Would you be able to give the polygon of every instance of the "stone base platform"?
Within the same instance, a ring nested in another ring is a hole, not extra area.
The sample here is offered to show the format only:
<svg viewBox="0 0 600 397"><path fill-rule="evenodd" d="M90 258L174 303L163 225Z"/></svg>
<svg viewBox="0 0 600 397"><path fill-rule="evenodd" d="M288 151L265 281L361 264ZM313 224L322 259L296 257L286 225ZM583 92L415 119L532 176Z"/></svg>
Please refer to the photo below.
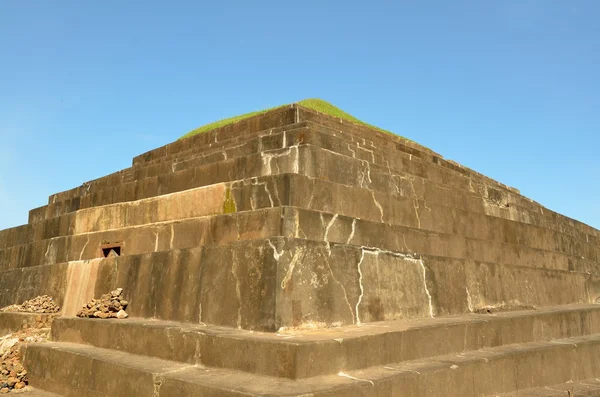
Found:
<svg viewBox="0 0 600 397"><path fill-rule="evenodd" d="M51 343L28 345L24 352L24 361L34 385L65 396L151 396L155 397L182 396L312 396L489 396L570 381L576 382L600 376L600 305L570 305L535 310L489 314L476 314L430 319L401 320L314 330L282 330L277 333L266 333L204 325L195 325L154 320L130 319L124 321L57 318L53 325Z"/></svg>

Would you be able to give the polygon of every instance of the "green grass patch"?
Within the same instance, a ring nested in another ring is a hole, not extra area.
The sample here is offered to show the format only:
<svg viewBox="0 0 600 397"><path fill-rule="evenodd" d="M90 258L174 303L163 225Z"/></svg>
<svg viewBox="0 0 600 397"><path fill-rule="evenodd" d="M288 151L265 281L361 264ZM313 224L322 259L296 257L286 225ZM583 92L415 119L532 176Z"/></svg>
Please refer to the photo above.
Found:
<svg viewBox="0 0 600 397"><path fill-rule="evenodd" d="M394 134L388 131L364 122L351 115L339 108L323 100L314 98L316 99L307 99L296 103L310 109L360 125L366 126L387 133ZM185 138L224 126L232 124L237 122L287 105L284 105L276 107L253 112L225 119L208 124L193 130L192 130L180 138Z"/></svg>

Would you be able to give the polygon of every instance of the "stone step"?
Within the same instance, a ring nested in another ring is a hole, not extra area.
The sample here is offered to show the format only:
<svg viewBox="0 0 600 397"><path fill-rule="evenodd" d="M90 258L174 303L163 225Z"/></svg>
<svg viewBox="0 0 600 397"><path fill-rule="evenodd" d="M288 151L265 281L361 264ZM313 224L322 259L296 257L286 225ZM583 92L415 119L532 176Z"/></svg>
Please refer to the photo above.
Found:
<svg viewBox="0 0 600 397"><path fill-rule="evenodd" d="M378 198L377 204L369 191L334 184L324 181L312 180L312 186L306 184L307 178L296 175L285 175L236 183L239 188L231 188L230 195L239 211L279 204L276 199L293 197L297 206L313 201L303 194L291 194L286 187L295 186L294 191L307 191L314 196L316 190L324 189L322 194L343 197L355 197L352 201L341 200L328 206L330 210L343 214L334 220L333 214L317 213L319 218L293 215L301 224L298 230L313 229L312 239L324 239L326 227L330 227L330 237L337 235L340 228L343 239L330 240L343 243L356 221L343 215L350 214L357 218L376 221L381 217L380 208L386 215L384 221L386 225L362 226L355 230L366 229L373 231L374 227L395 230L393 237L406 229L391 227L395 224L407 225L412 228L441 231L441 235L456 233L443 239L471 236L480 236L474 240L479 245L488 239L493 246L507 242L514 247L524 246L538 248L549 253L540 252L529 258L519 249L482 250L488 257L474 256L478 260L505 263L513 262L498 256L490 257L495 252L506 254L515 253L524 264L546 267L595 272L596 262L580 258L593 258L598 256L598 251L590 246L547 231L495 218L466 213L416 201L399 198L387 201L385 196ZM85 235L49 240L37 244L38 249L20 247L0 252L1 262L17 266L41 264L46 253L59 262L97 258L101 241L126 241L127 229L159 221L157 225L149 225L141 232L157 234L141 240L149 248L132 252L149 252L155 248L157 238L161 250L169 247L170 234L169 227L183 230L192 220L185 220L185 216L202 216L202 214L223 212L227 198L227 185L212 186L141 201L79 211L77 218L57 229ZM411 252L447 256L444 252L424 250L403 242L400 247L397 240L394 246L388 242L385 248L395 251L411 248ZM357 240L356 244L373 246L373 242ZM175 224L164 223L170 219L179 220ZM558 256L548 256L551 252L563 253ZM321 203L314 201L313 206L321 207ZM187 242L177 248L190 247ZM351 203L360 201L363 205L357 206ZM195 202L203 202L201 207L196 207ZM370 225L361 219L358 224ZM96 230L105 230L101 233L90 233ZM233 234L245 232L241 229Z"/></svg>
<svg viewBox="0 0 600 397"><path fill-rule="evenodd" d="M121 220L122 211L115 212L112 217L94 216L88 224L102 231L86 231L84 223L80 222L80 234L58 237L0 250L0 268L12 268L102 258L102 246L112 243L123 247L123 255L134 255L171 249L191 248L203 245L216 245L238 240L283 236L336 243L345 243L357 246L376 247L395 252L414 253L460 259L469 258L477 261L519 266L598 273L598 250L584 244L575 252L576 242L565 241L565 237L544 238L543 232L532 233L523 225L516 224L511 227L497 227L475 222L478 226L469 233L482 238L426 230L428 225L439 225L449 211L426 208L419 215L418 208L404 204L404 211L400 213L400 207L380 199L384 206L395 212L392 222L402 222L412 218L412 227L393 224L383 217L383 206L374 200L372 215L380 209L383 222L364 220L370 217L360 213L352 217L284 206L216 215L210 215L172 220L162 219L141 219L147 224L110 228L110 219ZM205 212L222 211L225 188L221 186L216 192L215 205L207 207ZM458 231L455 225L461 217L468 219L468 215L458 214L457 220L448 220L447 232ZM277 186L286 186L280 182L271 193L277 197L289 197L294 195L279 195ZM264 205L274 204L273 198L263 197ZM139 214L149 213L141 206ZM101 227L96 226L97 220L102 220ZM173 196L175 200L184 193ZM367 200L362 200L365 209ZM148 207L155 210L155 204ZM185 204L182 209L187 212Z"/></svg>
<svg viewBox="0 0 600 397"><path fill-rule="evenodd" d="M379 321L463 314L483 310L510 310L577 303L595 303L600 297L600 276L586 273L514 266L445 257L421 256L375 248L293 238L274 237L187 249L178 249L144 254L6 270L0 280L0 307L44 294L52 294L67 315L75 315L81 306L93 298L119 287L124 288L129 303L128 312L131 316L196 323L204 323L252 330L273 332L281 327L323 327L368 323Z"/></svg>
<svg viewBox="0 0 600 397"><path fill-rule="evenodd" d="M440 202L450 199L450 193L460 187L459 191L471 196L476 200L478 205L481 206L481 196L480 192L471 191L471 183L465 180L465 184L453 179L448 181L443 178L434 183L429 179L417 178L409 174L389 174L389 170L381 167L365 167L366 163L314 147L302 147L302 162L317 163L321 162L328 165L314 169L306 168L302 163L298 168L298 172L311 176L340 183L349 186L357 186L381 192L394 192L404 195L417 197L425 188L433 183L439 192L434 199ZM489 201L488 193L484 192L484 204L488 210L498 212L498 206ZM269 163L268 172L281 166L275 163L272 167ZM269 158L276 158L276 163L283 158L278 158L279 154L274 154ZM505 212L513 213L518 211L508 209L504 206ZM465 198L457 198L451 202L462 202ZM510 205L515 206L514 202L508 202L508 197L503 199ZM517 201L523 203L529 202L523 198ZM541 207L535 206L535 210L539 213ZM532 210L530 205L527 210L528 215ZM590 236L586 236L586 241L590 240Z"/></svg>
<svg viewBox="0 0 600 397"><path fill-rule="evenodd" d="M277 207L251 211L246 211L172 221L163 221L145 225L111 229L104 225L99 232L86 232L72 236L65 236L0 250L0 268L4 269L102 258L102 247L109 243L118 244L123 250L122 255L136 255L166 250L192 248L200 246L225 244L235 241L281 236L357 246L376 247L393 252L410 253L459 259L464 259L515 266L585 272L600 273L598 262L551 250L534 248L536 244L528 241L507 242L500 240L487 240L371 221L299 208Z"/></svg>
<svg viewBox="0 0 600 397"><path fill-rule="evenodd" d="M347 222L349 227L357 221L348 218L360 218L359 223L384 221L385 228L406 227L454 236L527 247L572 256L561 261L553 258L540 260L538 266L594 272L597 264L593 259L600 257L598 248L555 232L474 212L462 211L430 203L395 195L384 195L375 192L292 174L288 174L234 182L230 184L219 184L137 201L86 209L63 217L53 224L48 221L44 240L0 250L0 264L9 264L14 267L39 264L56 250L60 262L96 258L102 241L125 242L128 230L156 234L156 238L149 237L140 240L152 246L144 250L134 249L132 253L147 252L155 248L155 239L161 239L159 246L165 249L162 239L170 240L170 233L159 231L175 227L182 229L194 218L233 211L243 211L289 204L288 200L299 206L323 207L323 203L311 198L316 195L346 197L352 200L341 199L324 205L329 210L341 215L334 220L332 214L318 212L319 219L294 214L294 219L314 230L315 224L322 230L310 239L322 239L328 225L334 235L340 223ZM411 246L412 251L425 254L446 255L442 253L422 252ZM9 240L0 238L0 249ZM230 216L236 217L248 216L239 212ZM397 246L385 246L391 250L399 250ZM486 261L503 261L487 257ZM177 248L184 248L190 245L182 245ZM533 257L532 264L539 260ZM239 229L236 233L246 233Z"/></svg>
<svg viewBox="0 0 600 397"><path fill-rule="evenodd" d="M207 143L203 145L194 145L185 150L172 153L160 157L153 160L141 163L133 166L134 169L142 170L147 167L164 163L169 164L178 163L182 161L186 161L201 157L206 156L208 152L221 153L225 150L226 156L222 156L224 159L234 157L231 153L235 153L236 149L244 146L264 148L264 150L269 150L269 148L283 148L297 144L298 140L288 134L292 131L311 131L313 128L306 128L313 123L304 122L300 122L249 134L239 135L228 140Z"/></svg>
<svg viewBox="0 0 600 397"><path fill-rule="evenodd" d="M577 242L569 241L563 236L538 240L530 239L523 225L505 225L500 229L487 228L484 223L466 233L474 237L467 237L463 233L457 234L458 227L451 223L452 230L445 229L448 233L429 230L422 225L431 225L444 219L444 212L439 210L440 217L435 218L436 211L423 211L419 219L409 226L366 220L356 215L352 217L298 208L286 210L283 235L287 237L304 238L309 240L351 244L356 246L377 247L394 252L415 253L461 259L468 258L477 261L498 263L517 266L600 273L600 251L595 247L583 244L576 247ZM473 220L478 218L467 215L466 219ZM543 232L533 235L541 238ZM403 213L395 208L398 215Z"/></svg>
<svg viewBox="0 0 600 397"><path fill-rule="evenodd" d="M497 394L493 394L494 397L600 397L600 378L590 378L592 379L579 380L577 381L569 380L563 383L535 388L506 393Z"/></svg>
<svg viewBox="0 0 600 397"><path fill-rule="evenodd" d="M465 206L465 198L470 196L469 206L496 215L501 213L496 206L490 205L472 192L456 189L450 196L450 191L442 186L434 185L435 191L430 189L431 183L420 179L400 177L396 179L385 172L381 173L376 170L365 170L361 162L353 169L351 163L345 168L344 176L339 172L329 172L326 166L318 169L307 169L303 166L304 161L299 161L299 157L307 158L311 156L311 150L315 149L318 154L320 149L301 146L273 155L277 162L275 166L269 165L265 170L263 161L252 163L256 166L251 174L273 174L273 170L280 166L279 171L297 172L312 175L351 187L358 184L362 188L372 192L381 192L387 197L391 192L400 195L406 195L432 203L445 203L451 206ZM137 182L134 186L122 185L105 197L93 196L87 198L96 200L95 205L103 205L115 202L131 201L141 199L137 196L155 196L159 193L169 193L167 192L158 192L159 188L158 183L148 185L149 190L145 193L140 191L137 187L144 186L144 182ZM509 208L504 208L504 215L510 217L520 214L524 215L525 219L531 215ZM192 177L192 182L185 180L186 188L193 188L195 184L206 185L218 183L218 179L194 184ZM210 170L199 167L197 172L202 175L202 179L213 178ZM597 240L585 234L586 245L590 240L592 244ZM279 164L283 157L292 157ZM82 204L82 207L90 207L92 203ZM370 182L365 186L365 180L368 176ZM248 167L246 167L244 173L248 176ZM231 177L223 175L223 179L231 179ZM340 162L342 160L333 158L332 161ZM178 177L183 183L186 178ZM230 172L228 167L222 171ZM171 176L188 171L182 171ZM364 179L360 182L361 174ZM444 195L445 190L449 196ZM240 169L233 164L234 168ZM186 190L182 188L176 190ZM154 190L153 194L150 190Z"/></svg>
<svg viewBox="0 0 600 397"><path fill-rule="evenodd" d="M69 397L74 396L117 397L121 396L190 397L288 396L339 397L374 397L407 395L416 396L486 396L564 382L594 378L600 375L600 366L595 358L600 354L600 334L587 336L503 346L443 356L372 367L366 369L341 371L336 375L328 375L296 380L264 376L225 369L186 364L84 345L59 342L28 345L24 353L24 362L33 386Z"/></svg>
<svg viewBox="0 0 600 397"><path fill-rule="evenodd" d="M393 134L383 133L373 128L365 127L317 112L293 104L289 109L278 109L274 114L275 118L280 113L286 115L280 120L286 120L288 124L310 122L328 127L342 133L354 140L361 141L365 143L369 142L373 146L379 146L393 148L421 157L434 157L441 158L441 156L430 149L411 141ZM247 124L260 122L262 118L274 118L269 112L240 122L190 137L182 139L153 150L134 158L134 166L142 162L155 160L187 150L192 147L231 139L249 131L258 131L257 127L248 129ZM262 129L272 128L276 126L267 121L268 126ZM279 126L284 124L276 124Z"/></svg>
<svg viewBox="0 0 600 397"><path fill-rule="evenodd" d="M438 154L412 141L390 134L381 132L371 128L361 126L302 107L293 105L292 107L297 109L298 114L295 118L295 124L308 124L314 129L321 131L327 131L328 135L358 144L360 150L373 154L373 150L392 150L390 157L399 156L404 153L409 155L417 160L425 159L427 163L433 163L475 179L482 179L487 183L509 191L518 193L518 190L507 186L483 175L451 161L446 161ZM168 158L163 153L178 153L182 146L186 146L191 151L185 139L155 150L162 153L162 157L157 157L154 161ZM206 132L203 137L197 136L188 139L202 139L204 143L212 142L212 132ZM355 158L357 152L348 147ZM292 145L295 140L289 140L288 146ZM360 142L366 147L360 149ZM343 133L339 128L343 128Z"/></svg>
<svg viewBox="0 0 600 397"><path fill-rule="evenodd" d="M327 139L319 139L319 142L332 150L342 148L348 155L352 154L353 157L360 156L361 151L365 153L362 157L363 160L376 162L376 157L375 152L377 152L377 161L380 165L384 165L390 166L390 161L397 161L401 159L404 152L400 151L395 147L388 153L383 155L379 153L382 149L376 149L372 142L361 139L366 146L370 143L370 147L362 147L359 141L356 142L357 146L354 150L350 147L350 143L354 144L352 136L347 134L338 134L335 137L331 135L336 133L318 124L310 123L312 128L307 129L313 132L313 136L318 131L321 135L327 131ZM80 187L67 192L67 197L62 193L50 196L49 203L51 204L73 196L78 197L89 192L94 190L94 185L102 181L104 186L110 186L118 183L123 180L142 179L146 173L139 174L139 168L136 168L134 173L134 169L122 171L94 181L89 182ZM454 173L458 169L462 169L465 167L459 167L452 163L447 162L437 157L426 160L426 165L436 165L436 168L446 168ZM491 184L503 189L505 186L494 181L479 174L473 173L472 178L478 180L483 178L487 184ZM298 139L291 139L289 136L285 143L282 142L279 147L292 145L298 142ZM346 142L346 144L330 144L331 139ZM299 135L309 143L311 141L309 136L303 133ZM297 123L286 127L291 128L308 123ZM171 164L162 164L163 168L173 169ZM216 160L222 159L221 151L218 150ZM405 155L405 160L413 159L413 154ZM419 163L421 158L414 156L414 163ZM463 176L470 173L458 172ZM274 131L269 131L270 135ZM114 175L117 179L112 178Z"/></svg>
<svg viewBox="0 0 600 397"><path fill-rule="evenodd" d="M0 336L10 334L25 328L49 328L52 321L56 315L52 314L34 313L6 312L0 311Z"/></svg>
<svg viewBox="0 0 600 397"><path fill-rule="evenodd" d="M292 106L286 106L242 120L233 124L228 125L190 137L177 140L171 143L149 151L133 158L133 164L134 166L166 156L187 150L193 147L202 146L223 141L230 142L238 137L245 137L263 131L286 126L291 124L298 123L297 112Z"/></svg>
<svg viewBox="0 0 600 397"><path fill-rule="evenodd" d="M254 143L249 142L245 152L233 152L228 155L220 150L214 152L216 156L197 156L186 161L182 160L175 163L168 162L146 167L126 170L87 183L82 187L49 197L49 204L56 204L69 199L75 199L75 206L80 197L118 184L147 178L188 168L204 165L214 161L220 161L236 155L249 154L253 152L295 145L301 142L322 147L350 156L382 166L386 166L388 170L395 169L404 169L419 176L428 177L422 173L431 166L443 174L448 174L450 179L455 172L453 168L446 169L438 163L422 163L420 159L416 157L402 156L403 152L394 151L382 154L380 149L360 147L360 142L356 142L357 146L353 148L350 145L355 143L342 138L346 135L333 136L319 130L320 126L314 126L310 128L296 128L277 135L269 135L265 137L269 139L265 145L261 139L255 139ZM465 179L465 175L459 174L461 178ZM469 185L474 182L471 177ZM493 185L498 185L494 181Z"/></svg>
<svg viewBox="0 0 600 397"><path fill-rule="evenodd" d="M600 333L600 305L572 305L542 308L536 310L465 315L461 316L389 321L316 330L287 329L274 333L254 332L216 326L143 319L101 320L61 317L53 321L52 336L53 341L83 344L168 360L292 379L306 378L404 361L454 354L511 344L537 342Z"/></svg>
<svg viewBox="0 0 600 397"><path fill-rule="evenodd" d="M300 166L300 150L298 146L287 149L263 152L212 163L206 165L168 173L114 186L86 195L48 205L36 211L44 212L43 216L35 216L38 220L55 217L76 210L122 202L133 201L186 190L197 187L255 177L288 173L296 173ZM276 159L271 163L278 163L281 167L276 171L275 167L271 168L269 158Z"/></svg>
<svg viewBox="0 0 600 397"><path fill-rule="evenodd" d="M385 218L386 225L373 225L365 220L377 221L379 209L374 205L371 197L365 197L358 212L356 206L344 206L344 199L330 209L342 214L353 213L358 220L340 214L333 220L333 214L308 212L298 209L290 222L296 222L304 235L294 234L293 237L307 237L303 229L314 230L309 238L319 240L325 238L325 231L329 225L328 238L341 233L343 238L334 237L330 241L343 242L352 229L374 231L373 228L395 230L393 237L408 225L410 230L421 228L427 235L445 239L462 239L468 246L474 243L497 247L508 242L510 249L480 251L487 256L475 256L479 260L506 263L512 263L506 255L515 253L521 262L526 265L596 272L597 262L583 258L598 257L598 250L592 246L577 242L560 235L521 224L511 225L493 218L455 211L444 211L444 207L426 207L424 203L379 200L387 215L393 213L393 217ZM201 216L206 213L223 211L219 202L191 213L188 209L193 205L172 205L167 200L162 207L169 207L168 214L146 211L141 203L130 203L115 211L108 206L83 211L94 212L89 218L78 218L75 226L71 225L67 228L73 233L84 234L41 241L0 251L0 263L10 264L14 267L40 264L48 254L58 262L97 258L101 241L126 241L127 230L138 230L144 233L155 233L142 241L149 247L143 250L135 249L129 252L147 252L155 248L157 238L161 250L169 246L170 234L169 228L185 229L187 224L210 221L189 219L175 210L179 207L190 216ZM232 194L240 211L252 206L269 208L273 203L258 182L253 188L259 188L258 192L245 195L247 202L249 197L254 197L254 204L242 201L236 192ZM402 244L387 242L385 249L400 250L438 255L450 255L439 251L420 250L419 246L405 245L406 236ZM290 197L281 186L286 185L283 178L271 185L271 192L280 197ZM191 191L172 195L173 203L188 194L193 200L199 193ZM146 216L121 218L124 211L131 215L129 205L141 215L151 214L151 219ZM215 186L215 190L224 201L224 186ZM178 248L188 247L190 242L184 239ZM356 244L372 246L372 242L368 243L359 239ZM298 206L307 201L299 196L292 196L298 198ZM149 199L151 208L158 209L152 202L160 199ZM229 216L243 217L248 215L238 213ZM249 234L240 229L233 234ZM182 198L180 204L187 204L186 200ZM462 217L470 222L459 222ZM155 225L147 224L151 222L160 222ZM169 222L171 216L176 223ZM305 215L312 213L319 217ZM140 245L137 241L132 248ZM478 225L474 229L468 225ZM243 221L240 226L247 227ZM209 241L215 240L207 235ZM482 238L468 237L477 235ZM94 230L105 230L100 233ZM381 235L376 233L370 237ZM527 252L531 252L529 260Z"/></svg>
<svg viewBox="0 0 600 397"><path fill-rule="evenodd" d="M61 236L8 248L0 249L0 269L5 270L24 267L103 258L108 252L103 252L104 247L117 246L121 249L120 256L129 256L175 249L192 248L207 245L218 245L236 241L281 236L281 220L284 207L275 207L220 215L208 215L171 221L153 222L141 225L111 229L100 228L101 231L84 233L68 236Z"/></svg>
<svg viewBox="0 0 600 397"><path fill-rule="evenodd" d="M300 144L307 144L315 146L344 155L396 170L401 169L419 176L427 177L421 174L424 168L432 167L446 174L453 175L457 173L457 166L453 163L431 158L424 159L401 151L394 147L377 147L370 141L364 139L358 140L352 136L312 122L304 122L288 126L287 130L279 131L280 129L269 131L268 135L263 137L269 140L265 143L248 145L252 147L261 147L265 150L277 148L284 148ZM201 165L198 161L203 157L205 148L192 148L176 157L165 156L161 158L162 166L168 169L183 169L186 163ZM504 185L476 173L465 174L465 172L458 172L462 177L466 176L477 183L483 182L501 189L517 192L513 189L509 189ZM146 172L136 173L136 179L140 179L146 176L152 176ZM218 150L219 158L227 159L233 155L223 155ZM235 142L235 146L239 146L239 142ZM250 144L251 140L244 143Z"/></svg>
<svg viewBox="0 0 600 397"><path fill-rule="evenodd" d="M1 230L0 231L0 248L5 248L21 244L24 244L34 240L34 234L32 231L34 228L34 226L30 224L25 224L18 226Z"/></svg>
<svg viewBox="0 0 600 397"><path fill-rule="evenodd" d="M172 158L167 157L159 162L151 162L128 168L88 182L76 188L49 196L48 205L87 195L117 185L144 179L222 161L232 158L241 157L266 151L284 148L296 144L292 139L286 139L287 134L291 134L295 131L307 132L306 123L301 123L264 131L255 136L251 136L244 140L238 138L231 142L210 143L210 147L191 148L191 152L185 155Z"/></svg>

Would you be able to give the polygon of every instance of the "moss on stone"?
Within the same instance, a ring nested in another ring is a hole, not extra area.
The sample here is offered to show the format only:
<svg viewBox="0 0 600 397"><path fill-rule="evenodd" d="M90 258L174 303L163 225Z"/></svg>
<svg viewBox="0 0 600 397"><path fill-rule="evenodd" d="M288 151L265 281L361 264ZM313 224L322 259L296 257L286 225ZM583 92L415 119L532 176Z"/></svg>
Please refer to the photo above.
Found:
<svg viewBox="0 0 600 397"><path fill-rule="evenodd" d="M231 194L231 189L228 187L225 192L225 199L223 205L223 213L227 214L236 212L237 208L234 200Z"/></svg>

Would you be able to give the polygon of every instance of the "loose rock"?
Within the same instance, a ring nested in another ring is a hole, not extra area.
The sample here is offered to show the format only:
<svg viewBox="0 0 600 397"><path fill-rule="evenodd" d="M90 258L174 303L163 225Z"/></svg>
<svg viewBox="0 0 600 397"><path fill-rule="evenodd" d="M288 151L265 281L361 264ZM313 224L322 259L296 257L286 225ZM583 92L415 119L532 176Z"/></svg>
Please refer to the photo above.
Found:
<svg viewBox="0 0 600 397"><path fill-rule="evenodd" d="M81 310L77 314L78 317L93 318L98 318L102 319L113 318L123 319L128 317L128 315L125 311L129 302L123 298L123 288L118 288L108 293L103 295L98 299L94 299L83 306Z"/></svg>
<svg viewBox="0 0 600 397"><path fill-rule="evenodd" d="M29 343L40 343L48 340L50 328L25 328L17 332L0 337L0 345L5 346L0 356L0 394L6 394L13 390L17 390L25 388L28 384L28 374L20 362L19 350L21 345Z"/></svg>
<svg viewBox="0 0 600 397"><path fill-rule="evenodd" d="M17 304L8 306L1 309L0 310L4 312L19 312L38 313L42 314L46 313L51 314L57 313L60 311L60 307L56 303L51 296L45 295L41 295L29 300L24 301L21 305Z"/></svg>

